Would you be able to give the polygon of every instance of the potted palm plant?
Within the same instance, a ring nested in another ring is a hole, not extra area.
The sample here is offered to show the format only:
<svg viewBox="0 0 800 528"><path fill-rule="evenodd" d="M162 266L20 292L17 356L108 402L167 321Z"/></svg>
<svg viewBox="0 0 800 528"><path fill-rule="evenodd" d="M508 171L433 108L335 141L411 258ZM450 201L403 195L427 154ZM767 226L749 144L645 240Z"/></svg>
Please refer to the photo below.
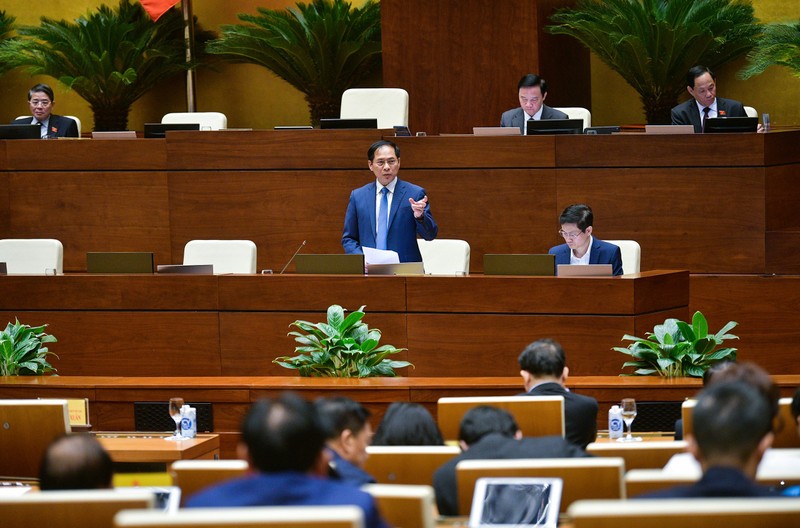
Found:
<svg viewBox="0 0 800 528"><path fill-rule="evenodd" d="M758 40L756 46L747 57L749 64L740 72L740 76L745 79L763 73L768 67L777 65L789 68L795 76L800 77L800 21L793 23L780 23L765 25L763 36Z"/></svg>
<svg viewBox="0 0 800 528"><path fill-rule="evenodd" d="M308 4L299 3L293 8L285 10L258 9L258 15L242 14L237 15L243 24L223 25L221 38L209 43L206 48L208 53L224 55L228 61L256 64L267 68L304 94L310 110L312 124L317 125L322 117L339 117L341 97L346 89L356 86L376 72L381 65L380 3L373 0L367 0L361 8L352 9L351 4L343 0L315 0Z"/></svg>
<svg viewBox="0 0 800 528"><path fill-rule="evenodd" d="M196 65L186 63L183 16L173 8L154 23L137 1L121 0L116 10L102 4L96 11L71 22L43 17L39 26L21 26L17 28L19 38L7 40L0 47L0 64L27 69L30 73L50 75L73 90L90 104L94 117L94 130L123 130L127 128L128 115L131 105L160 82ZM195 34L198 42L205 42L213 36L208 32L198 29Z"/></svg>
<svg viewBox="0 0 800 528"><path fill-rule="evenodd" d="M398 349L391 345L378 346L381 336L381 330L371 329L362 320L364 316L364 306L346 316L343 308L338 305L331 305L327 311L327 321L319 323L298 320L290 324L300 330L289 333L299 345L294 351L299 354L293 357L285 356L276 358L273 362L285 368L297 370L301 376L328 377L354 377L395 376L395 368L413 366L408 362L388 359L388 356L398 353L405 349Z"/></svg>
<svg viewBox="0 0 800 528"><path fill-rule="evenodd" d="M649 124L670 123L670 111L685 92L685 79L687 71L694 65L701 64L715 69L747 53L753 46L761 28L754 16L752 4L739 0L580 0L575 7L558 11L550 20L555 24L547 27L551 33L569 35L580 41L638 92Z"/></svg>
<svg viewBox="0 0 800 528"><path fill-rule="evenodd" d="M5 329L0 334L0 376L35 375L42 375L57 371L47 360L47 356L56 354L49 351L45 344L58 341L55 337L44 332L46 325L32 327L15 320L14 324L9 323Z"/></svg>
<svg viewBox="0 0 800 528"><path fill-rule="evenodd" d="M1 43L11 38L11 34L15 18L9 15L7 15L5 11L0 10L0 43ZM11 68L6 61L0 58L0 76L6 71Z"/></svg>

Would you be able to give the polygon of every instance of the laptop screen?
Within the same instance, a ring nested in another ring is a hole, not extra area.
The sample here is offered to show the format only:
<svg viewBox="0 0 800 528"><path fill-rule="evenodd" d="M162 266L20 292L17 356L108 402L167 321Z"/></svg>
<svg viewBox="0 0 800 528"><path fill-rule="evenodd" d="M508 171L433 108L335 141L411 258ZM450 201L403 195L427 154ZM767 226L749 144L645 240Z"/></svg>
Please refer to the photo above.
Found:
<svg viewBox="0 0 800 528"><path fill-rule="evenodd" d="M583 134L583 127L584 123L582 119L568 119L546 120L534 120L532 119L527 121L527 135L548 134Z"/></svg>
<svg viewBox="0 0 800 528"><path fill-rule="evenodd" d="M469 528L480 527L531 526L545 528L556 528L559 514L562 486L562 479L508 478L479 478L476 484L469 522Z"/></svg>
<svg viewBox="0 0 800 528"><path fill-rule="evenodd" d="M555 276L555 255L547 254L484 254L484 275L512 275L535 276Z"/></svg>

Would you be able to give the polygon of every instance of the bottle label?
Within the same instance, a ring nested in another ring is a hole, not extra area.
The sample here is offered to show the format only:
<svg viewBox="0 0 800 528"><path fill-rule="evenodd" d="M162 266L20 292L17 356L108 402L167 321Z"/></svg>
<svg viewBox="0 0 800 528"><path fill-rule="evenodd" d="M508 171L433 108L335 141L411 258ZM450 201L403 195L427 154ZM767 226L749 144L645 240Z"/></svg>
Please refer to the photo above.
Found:
<svg viewBox="0 0 800 528"><path fill-rule="evenodd" d="M609 420L609 430L612 432L621 432L622 430L622 420L618 418L613 418Z"/></svg>

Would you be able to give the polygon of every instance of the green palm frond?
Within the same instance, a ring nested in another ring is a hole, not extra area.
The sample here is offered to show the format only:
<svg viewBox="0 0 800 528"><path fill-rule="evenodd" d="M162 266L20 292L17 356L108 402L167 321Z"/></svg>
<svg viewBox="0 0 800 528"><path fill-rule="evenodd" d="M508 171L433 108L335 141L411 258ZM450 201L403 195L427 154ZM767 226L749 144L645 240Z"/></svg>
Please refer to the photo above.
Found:
<svg viewBox="0 0 800 528"><path fill-rule="evenodd" d="M5 41L11 38L11 35L15 18L9 15L7 15L5 11L0 10L0 44ZM0 75L1 75L13 67L5 61L1 56L0 59Z"/></svg>
<svg viewBox="0 0 800 528"><path fill-rule="evenodd" d="M763 36L757 42L756 46L748 56L749 63L740 73L740 77L746 79L764 72L768 67L777 65L789 68L795 76L800 77L800 21L794 23L782 24L772 24L765 26Z"/></svg>
<svg viewBox="0 0 800 528"><path fill-rule="evenodd" d="M754 16L753 8L748 2L737 0L581 0L574 9L559 10L550 20L556 24L547 28L551 33L569 35L580 41L638 92L641 99L648 123L668 123L671 109L685 89L685 75L692 66L701 64L714 68L738 58L751 50L761 29Z"/></svg>
<svg viewBox="0 0 800 528"><path fill-rule="evenodd" d="M0 63L7 62L13 67L23 67L33 74L42 74L54 77L73 90L90 104L95 117L95 130L118 130L127 128L127 117L131 105L162 80L194 66L186 63L183 34L184 30L182 15L175 9L169 11L155 24L137 1L121 0L116 10L102 4L97 10L70 22L42 17L40 26L22 26L17 29L21 38L5 42L0 48ZM208 40L211 36L207 32L196 31L197 40Z"/></svg>
<svg viewBox="0 0 800 528"><path fill-rule="evenodd" d="M221 38L208 44L206 52L223 55L230 61L256 64L265 67L306 95L313 123L318 123L321 117L337 117L342 93L370 76L379 68L381 56L380 3L369 0L360 8L352 9L351 4L343 0L315 0L310 4L299 3L293 8L282 10L257 9L258 15L238 14L239 19L245 24L223 25Z"/></svg>

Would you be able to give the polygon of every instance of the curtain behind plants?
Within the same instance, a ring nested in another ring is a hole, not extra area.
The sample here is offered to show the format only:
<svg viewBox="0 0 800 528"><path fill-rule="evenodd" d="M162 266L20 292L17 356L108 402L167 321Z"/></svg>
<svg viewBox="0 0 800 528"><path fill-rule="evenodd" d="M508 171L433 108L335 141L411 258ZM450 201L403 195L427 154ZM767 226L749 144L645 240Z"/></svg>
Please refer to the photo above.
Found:
<svg viewBox="0 0 800 528"><path fill-rule="evenodd" d="M747 1L736 0L581 0L574 9L561 10L550 18L556 24L547 28L551 33L569 35L579 40L612 69L621 75L639 94L649 124L664 124L670 122L670 109L674 107L685 90L685 76L692 66L702 64L714 69L739 57L751 50L762 28L754 16L753 6Z"/></svg>

